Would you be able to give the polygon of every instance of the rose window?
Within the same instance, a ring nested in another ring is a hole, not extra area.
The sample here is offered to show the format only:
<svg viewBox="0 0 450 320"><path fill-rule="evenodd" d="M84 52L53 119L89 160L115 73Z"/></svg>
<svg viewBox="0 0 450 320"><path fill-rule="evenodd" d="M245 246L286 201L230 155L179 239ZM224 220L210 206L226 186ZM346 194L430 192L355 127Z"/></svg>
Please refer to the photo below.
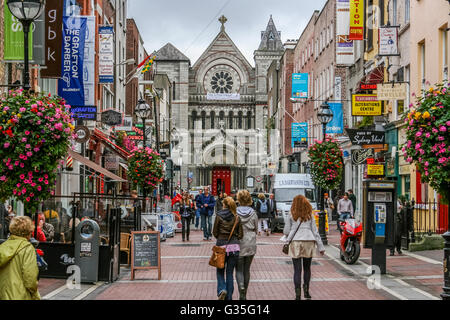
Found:
<svg viewBox="0 0 450 320"><path fill-rule="evenodd" d="M227 72L221 71L222 72L217 72L212 78L211 83L211 87L215 93L229 93L232 91L233 85L233 79L231 75Z"/></svg>

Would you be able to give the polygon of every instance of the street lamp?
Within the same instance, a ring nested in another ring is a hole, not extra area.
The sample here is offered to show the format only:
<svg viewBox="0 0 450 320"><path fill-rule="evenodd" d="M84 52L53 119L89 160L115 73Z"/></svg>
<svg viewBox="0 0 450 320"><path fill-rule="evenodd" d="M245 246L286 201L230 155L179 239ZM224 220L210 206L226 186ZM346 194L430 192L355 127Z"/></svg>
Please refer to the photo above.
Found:
<svg viewBox="0 0 450 320"><path fill-rule="evenodd" d="M323 142L326 138L326 128L329 123L333 120L333 113L328 103L325 101L320 107L320 109L317 115L318 120L321 122L323 130ZM322 189L319 185L320 208L319 219L319 231L322 241L325 245L328 244L325 229L325 216L326 218L324 203L324 198L322 193Z"/></svg>
<svg viewBox="0 0 450 320"><path fill-rule="evenodd" d="M135 109L135 113L137 117L142 119L143 125L143 141L144 149L146 146L146 121L151 115L151 108L146 102L146 101L141 98L138 102L138 104Z"/></svg>
<svg viewBox="0 0 450 320"><path fill-rule="evenodd" d="M7 4L10 11L12 15L20 21L23 26L24 38L24 62L23 85L23 89L28 92L31 87L30 84L29 61L29 33L32 22L40 16L45 5L45 0L7 0Z"/></svg>

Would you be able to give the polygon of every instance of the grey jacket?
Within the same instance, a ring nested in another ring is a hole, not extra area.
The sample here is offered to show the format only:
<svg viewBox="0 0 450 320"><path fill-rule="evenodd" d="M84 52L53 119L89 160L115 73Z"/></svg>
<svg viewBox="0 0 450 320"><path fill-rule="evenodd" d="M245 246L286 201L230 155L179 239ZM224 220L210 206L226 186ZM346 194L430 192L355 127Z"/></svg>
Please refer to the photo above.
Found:
<svg viewBox="0 0 450 320"><path fill-rule="evenodd" d="M241 250L239 255L240 257L249 256L254 256L256 253L256 236L258 228L258 217L256 212L253 208L249 207L237 207L237 213L240 218L243 227L244 235L243 239L241 239L240 244L240 248Z"/></svg>
<svg viewBox="0 0 450 320"><path fill-rule="evenodd" d="M300 222L300 218L296 223L293 219L291 215L285 222L284 233L287 237L288 241L315 241L317 246L318 252L326 251L323 244L316 225L314 217L308 221L302 223L300 227L296 233L296 231Z"/></svg>

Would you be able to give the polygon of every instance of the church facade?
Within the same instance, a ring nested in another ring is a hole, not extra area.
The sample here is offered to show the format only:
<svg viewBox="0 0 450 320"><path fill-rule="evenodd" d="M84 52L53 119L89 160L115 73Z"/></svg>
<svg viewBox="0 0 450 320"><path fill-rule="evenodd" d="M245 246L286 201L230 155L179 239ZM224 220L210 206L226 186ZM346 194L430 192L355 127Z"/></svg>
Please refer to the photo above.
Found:
<svg viewBox="0 0 450 320"><path fill-rule="evenodd" d="M280 59L284 50L280 35L271 17L265 31L261 32L261 44L254 53L255 68L250 64L225 31L226 18L222 16L219 20L221 24L220 32L196 62L192 66L189 59L173 45L169 43L156 52L155 73L166 73L172 83L172 122L174 126L171 133L172 141L171 157L175 165L181 168L178 176L179 183L183 189L200 186L211 186L213 194L247 188L251 191L265 189L269 163L278 162L278 155L270 155L267 148L267 139L273 136L267 126L267 100L267 71L272 61Z"/></svg>

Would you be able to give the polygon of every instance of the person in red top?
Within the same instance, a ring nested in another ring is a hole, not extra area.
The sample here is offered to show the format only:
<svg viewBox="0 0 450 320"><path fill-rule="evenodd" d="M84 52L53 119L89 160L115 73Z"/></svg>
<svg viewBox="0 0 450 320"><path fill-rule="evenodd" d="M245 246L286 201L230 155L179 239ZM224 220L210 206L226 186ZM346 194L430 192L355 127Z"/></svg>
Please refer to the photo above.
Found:
<svg viewBox="0 0 450 320"><path fill-rule="evenodd" d="M43 214L39 214L38 217L38 225L36 229L36 240L38 240L40 242L45 242L47 241L44 233L43 230L42 231L45 221L45 217Z"/></svg>

